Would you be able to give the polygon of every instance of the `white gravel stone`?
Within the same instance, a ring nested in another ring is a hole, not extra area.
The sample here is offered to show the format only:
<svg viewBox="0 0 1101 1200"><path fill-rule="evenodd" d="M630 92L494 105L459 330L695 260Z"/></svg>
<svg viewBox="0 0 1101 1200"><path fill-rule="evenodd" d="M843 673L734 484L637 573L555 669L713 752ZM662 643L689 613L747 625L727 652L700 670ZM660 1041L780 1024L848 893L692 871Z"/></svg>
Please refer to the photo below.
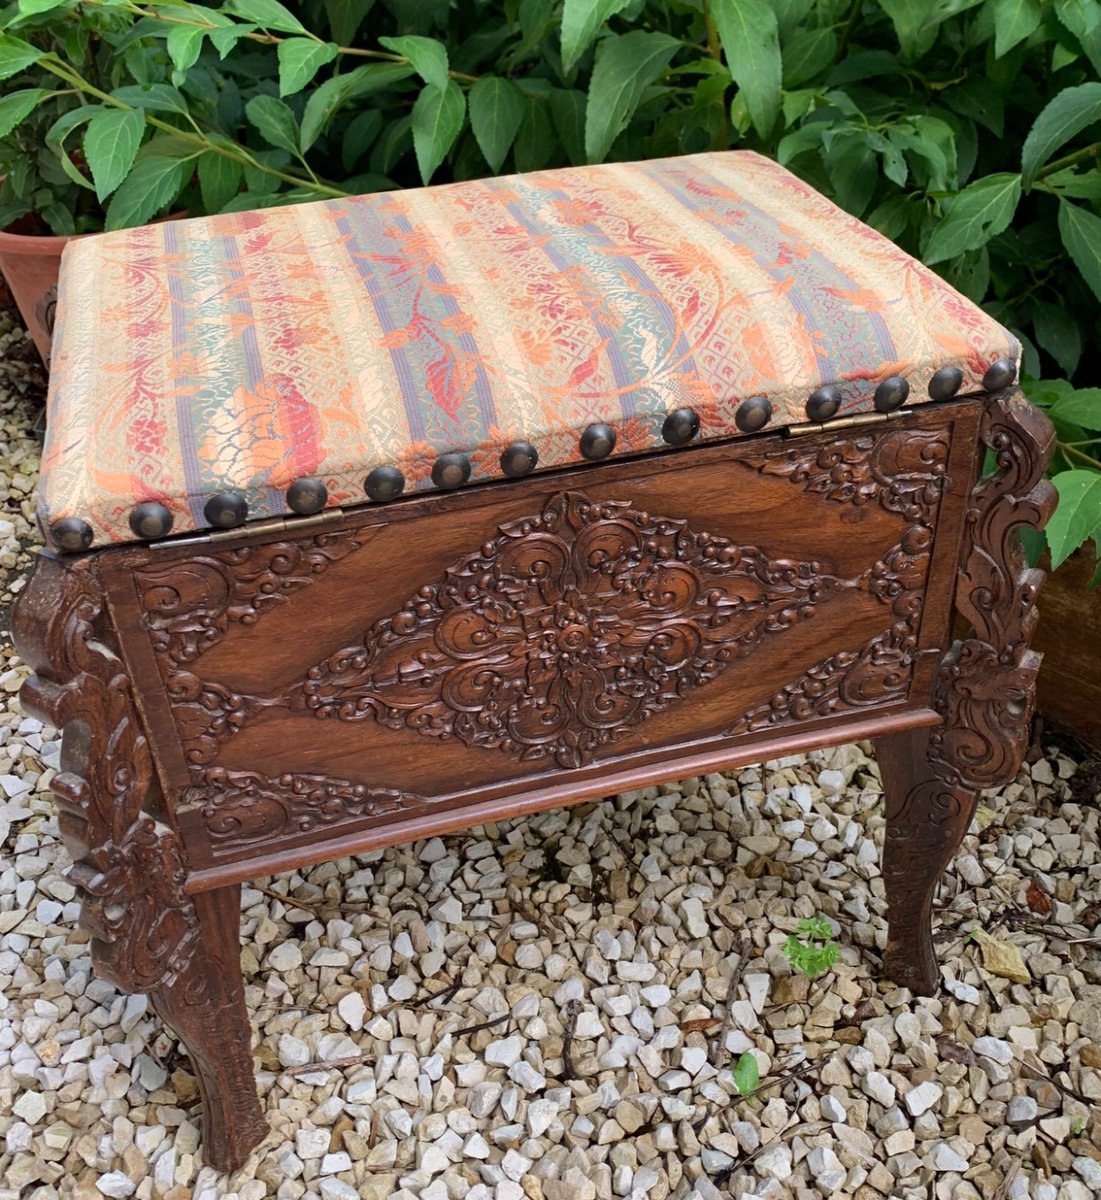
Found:
<svg viewBox="0 0 1101 1200"><path fill-rule="evenodd" d="M791 1176L793 1169L793 1154L791 1148L784 1144L777 1144L768 1147L755 1156L754 1163L759 1172L780 1181L788 1180Z"/></svg>
<svg viewBox="0 0 1101 1200"><path fill-rule="evenodd" d="M1013 1061L1014 1055L1013 1047L1009 1042L989 1036L977 1038L972 1045L972 1050L977 1054L990 1059L1002 1065L1007 1065Z"/></svg>
<svg viewBox="0 0 1101 1200"><path fill-rule="evenodd" d="M113 1171L100 1176L96 1181L96 1188L105 1196L115 1198L124 1198L133 1195L136 1190L136 1185L123 1171Z"/></svg>
<svg viewBox="0 0 1101 1200"><path fill-rule="evenodd" d="M943 1087L931 1081L926 1081L907 1091L904 1098L907 1108L912 1116L919 1116L928 1111L939 1102L943 1095Z"/></svg>
<svg viewBox="0 0 1101 1200"><path fill-rule="evenodd" d="M359 992L353 991L343 996L337 1005L337 1011L343 1021L353 1030L358 1031L362 1029L367 1012L367 1007Z"/></svg>
<svg viewBox="0 0 1101 1200"><path fill-rule="evenodd" d="M517 1035L490 1043L485 1049L485 1059L488 1064L510 1067L519 1061L523 1048L523 1039Z"/></svg>

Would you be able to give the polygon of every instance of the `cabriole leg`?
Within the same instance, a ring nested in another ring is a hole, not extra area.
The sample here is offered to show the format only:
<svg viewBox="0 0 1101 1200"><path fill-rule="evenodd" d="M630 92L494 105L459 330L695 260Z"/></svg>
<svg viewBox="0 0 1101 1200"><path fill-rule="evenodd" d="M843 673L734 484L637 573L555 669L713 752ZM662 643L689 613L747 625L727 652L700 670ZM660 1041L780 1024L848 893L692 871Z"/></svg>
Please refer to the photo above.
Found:
<svg viewBox="0 0 1101 1200"><path fill-rule="evenodd" d="M239 887L196 898L186 895L184 862L175 832L155 818L157 778L91 556L67 563L43 554L14 611L14 635L19 652L35 673L20 693L24 709L63 730L61 770L52 782L60 810L62 835L74 861L69 878L83 890L82 925L90 932L92 957L96 972L126 992L149 993L162 1017L178 1031L193 1058L204 1103L206 1161L223 1171L236 1168L266 1131L252 1076L251 1032L243 998L239 961Z"/></svg>

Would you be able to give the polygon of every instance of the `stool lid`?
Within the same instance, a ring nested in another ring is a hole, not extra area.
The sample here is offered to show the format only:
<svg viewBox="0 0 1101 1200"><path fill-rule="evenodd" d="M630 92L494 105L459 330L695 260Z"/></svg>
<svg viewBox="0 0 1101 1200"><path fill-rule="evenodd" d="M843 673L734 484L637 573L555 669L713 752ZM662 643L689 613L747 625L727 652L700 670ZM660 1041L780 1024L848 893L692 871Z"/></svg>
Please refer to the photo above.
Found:
<svg viewBox="0 0 1101 1200"><path fill-rule="evenodd" d="M77 550L350 505L389 503L400 496L643 452L653 452L1004 387L1015 380L1019 347L1014 337L933 273L779 166L752 152L731 151L646 162L569 168L146 226L73 241L64 252L39 515L59 548Z"/></svg>

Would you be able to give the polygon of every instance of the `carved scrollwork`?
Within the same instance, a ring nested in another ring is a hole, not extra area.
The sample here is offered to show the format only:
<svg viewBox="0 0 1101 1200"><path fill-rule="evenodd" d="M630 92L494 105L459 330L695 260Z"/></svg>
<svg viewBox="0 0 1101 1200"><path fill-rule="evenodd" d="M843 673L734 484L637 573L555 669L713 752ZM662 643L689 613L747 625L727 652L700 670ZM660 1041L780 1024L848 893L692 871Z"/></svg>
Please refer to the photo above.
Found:
<svg viewBox="0 0 1101 1200"><path fill-rule="evenodd" d="M918 652L918 628L930 568L935 524L946 479L949 438L944 431L892 431L813 446L799 445L742 460L761 472L785 477L833 501L861 506L875 501L909 520L900 539L860 577L860 586L891 608L897 621L855 650L838 652L816 663L766 701L746 712L725 731L729 736L755 732L907 697Z"/></svg>
<svg viewBox="0 0 1101 1200"><path fill-rule="evenodd" d="M321 533L301 539L239 547L137 569L136 576L146 626L165 673L195 661L221 639L232 622L251 626L273 607L285 602L290 595L308 585L334 563L360 547L373 533L368 528Z"/></svg>
<svg viewBox="0 0 1101 1200"><path fill-rule="evenodd" d="M397 614L377 622L358 645L341 650L309 670L306 680L284 692L285 703L320 717L349 721L372 718L388 726L504 751L526 760L549 757L567 768L589 762L598 749L708 681L769 636L813 615L821 599L859 583L830 576L818 563L768 557L762 550L691 529L686 522L635 511L622 501L595 502L576 492L550 498L542 512L501 527L480 549L449 568L441 581L423 586Z"/></svg>
<svg viewBox="0 0 1101 1200"><path fill-rule="evenodd" d="M184 810L197 811L205 824L214 854L238 851L269 842L278 837L299 834L358 817L370 817L417 811L430 803L422 797L392 789L379 788L318 774L286 773L273 777L254 772L214 767L195 773L196 785L186 791Z"/></svg>
<svg viewBox="0 0 1101 1200"><path fill-rule="evenodd" d="M173 981L187 965L198 929L194 905L184 891L185 866L175 834L143 810L156 785L151 752L134 705L131 684L116 649L103 598L91 570L70 569L42 556L15 609L15 634L20 653L36 673L21 689L23 708L63 730L62 768L52 785L62 812L62 833L75 861L69 875L84 891L82 923L92 935L93 960L98 971L124 990L142 992Z"/></svg>
<svg viewBox="0 0 1101 1200"><path fill-rule="evenodd" d="M823 659L776 693L770 700L749 710L725 731L728 736L755 733L787 724L831 716L870 705L880 705L906 696L909 690L917 649L917 636L912 622L897 622L884 632L869 640L856 651L842 651Z"/></svg>
<svg viewBox="0 0 1101 1200"><path fill-rule="evenodd" d="M914 523L931 526L946 484L949 441L947 432L909 429L840 438L824 443L796 442L788 447L740 457L737 462L762 474L784 477L829 500L859 508L874 502Z"/></svg>

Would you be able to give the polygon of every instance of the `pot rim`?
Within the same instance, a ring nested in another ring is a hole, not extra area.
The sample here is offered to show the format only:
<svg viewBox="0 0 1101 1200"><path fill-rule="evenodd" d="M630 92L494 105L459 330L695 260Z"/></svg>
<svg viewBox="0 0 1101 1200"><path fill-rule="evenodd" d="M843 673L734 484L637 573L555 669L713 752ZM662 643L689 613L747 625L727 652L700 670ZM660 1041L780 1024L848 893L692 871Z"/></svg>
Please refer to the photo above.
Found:
<svg viewBox="0 0 1101 1200"><path fill-rule="evenodd" d="M0 229L0 254L28 255L26 256L57 254L68 242L81 235L39 235L19 234Z"/></svg>

